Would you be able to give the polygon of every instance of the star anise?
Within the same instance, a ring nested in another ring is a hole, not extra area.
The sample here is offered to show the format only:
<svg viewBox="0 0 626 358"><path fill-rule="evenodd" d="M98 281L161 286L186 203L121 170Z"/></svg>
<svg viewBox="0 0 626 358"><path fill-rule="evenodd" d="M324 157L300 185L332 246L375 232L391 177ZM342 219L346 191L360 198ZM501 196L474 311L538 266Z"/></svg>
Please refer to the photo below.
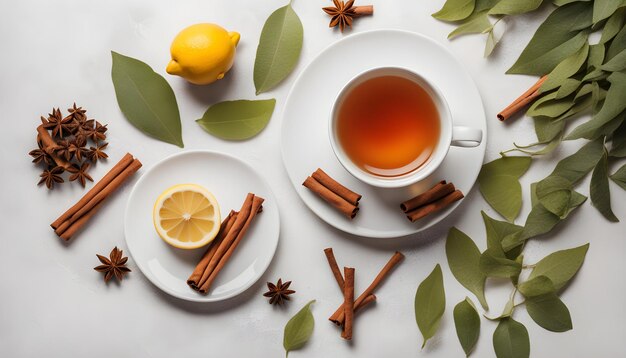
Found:
<svg viewBox="0 0 626 358"><path fill-rule="evenodd" d="M93 119L89 119L91 120L86 121L84 125L82 126L83 132L86 136L92 139L96 143L100 140L104 140L107 138L105 133L108 129L106 125L104 125Z"/></svg>
<svg viewBox="0 0 626 358"><path fill-rule="evenodd" d="M127 260L128 262L128 257L123 257L123 250L120 250L116 247L114 247L109 256L110 258L97 254L96 255L99 261L103 264L93 268L95 270L104 273L104 279L106 283L114 276L118 281L122 281L123 275L131 271L126 265Z"/></svg>
<svg viewBox="0 0 626 358"><path fill-rule="evenodd" d="M47 152L40 147L40 148L32 150L28 154L34 158L32 162L37 164L42 162L47 165L51 165L55 163L54 162L53 160Z"/></svg>
<svg viewBox="0 0 626 358"><path fill-rule="evenodd" d="M86 162L84 162L79 168L78 165L74 164L73 163L72 167L67 170L73 173L69 178L70 182L73 181L78 180L84 188L86 184L86 180L93 181L92 177L87 173L88 170L90 166L90 163Z"/></svg>
<svg viewBox="0 0 626 358"><path fill-rule="evenodd" d="M71 148L74 150L74 154L76 158L79 162L82 162L83 158L87 156L89 152L89 150L86 146L86 139L83 137L76 136L70 143Z"/></svg>
<svg viewBox="0 0 626 358"><path fill-rule="evenodd" d="M66 140L61 140L57 142L57 145L54 150L55 150L57 155L61 157L63 157L68 161L70 161L74 155L76 151L76 146L73 146L70 141Z"/></svg>
<svg viewBox="0 0 626 358"><path fill-rule="evenodd" d="M70 116L78 122L81 123L86 120L86 110L82 109L82 107L77 107L76 103L74 102L72 108L68 108L68 112L70 113Z"/></svg>
<svg viewBox="0 0 626 358"><path fill-rule="evenodd" d="M267 286L269 290L262 296L270 298L269 303L274 304L282 305L284 301L290 300L289 294L290 295L296 292L296 291L288 289L292 281L288 281L283 284L282 279L279 279L276 285L270 282L267 282Z"/></svg>
<svg viewBox="0 0 626 358"><path fill-rule="evenodd" d="M44 170L40 175L41 179L38 183L38 185L45 183L48 189L53 189L55 183L63 183L64 181L60 174L64 173L64 168L60 166L56 166L55 168L49 169Z"/></svg>
<svg viewBox="0 0 626 358"><path fill-rule="evenodd" d="M89 159L93 162L95 162L99 159L104 159L108 158L108 156L104 151L104 149L108 146L108 142L104 142L101 144L97 144L96 147L90 147L90 151L86 154L88 159Z"/></svg>
<svg viewBox="0 0 626 358"><path fill-rule="evenodd" d="M349 0L347 3L341 0L333 0L335 7L324 7L322 10L332 17L329 26L331 27L339 26L340 31L343 32L345 27L351 27L353 19L356 15L356 11L353 6L354 4L354 0Z"/></svg>
<svg viewBox="0 0 626 358"><path fill-rule="evenodd" d="M47 123L48 129L52 128L52 136L64 137L64 133L71 133L74 129L74 125L72 117L67 117L63 118L61 114L60 109L56 108L55 110L54 107L52 112L47 119L48 125ZM46 125L44 122L44 128Z"/></svg>

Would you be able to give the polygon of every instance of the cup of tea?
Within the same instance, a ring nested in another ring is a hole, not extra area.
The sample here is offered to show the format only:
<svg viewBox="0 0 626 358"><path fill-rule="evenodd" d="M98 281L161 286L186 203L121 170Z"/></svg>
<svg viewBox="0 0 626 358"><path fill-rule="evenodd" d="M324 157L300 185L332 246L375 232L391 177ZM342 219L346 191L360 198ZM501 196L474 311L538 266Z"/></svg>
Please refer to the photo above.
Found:
<svg viewBox="0 0 626 358"><path fill-rule="evenodd" d="M336 156L345 169L358 179L373 186L391 188L405 187L423 180L433 173L445 159L450 146L473 147L480 145L483 135L480 129L453 125L451 114L445 98L435 85L418 74L408 69L397 67L385 67L368 70L358 75L346 84L337 97L331 111L329 127L330 142Z"/></svg>

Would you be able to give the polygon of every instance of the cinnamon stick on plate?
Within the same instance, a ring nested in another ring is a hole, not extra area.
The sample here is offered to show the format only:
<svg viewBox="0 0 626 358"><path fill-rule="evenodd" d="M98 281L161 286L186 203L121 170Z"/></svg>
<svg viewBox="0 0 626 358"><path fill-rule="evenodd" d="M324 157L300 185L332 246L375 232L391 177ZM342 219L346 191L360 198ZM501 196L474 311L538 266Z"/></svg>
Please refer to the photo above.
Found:
<svg viewBox="0 0 626 358"><path fill-rule="evenodd" d="M306 187L326 201L346 216L351 219L355 217L359 210L358 205L362 196L350 190L333 179L322 170L318 168L312 175L306 178L302 185Z"/></svg>
<svg viewBox="0 0 626 358"><path fill-rule="evenodd" d="M338 265L332 248L326 248L324 251L330 267L333 274L341 292L344 293L344 286L345 282ZM355 313L359 311L364 307L370 303L374 302L376 300L376 296L370 293L357 307L355 304L354 311Z"/></svg>
<svg viewBox="0 0 626 358"><path fill-rule="evenodd" d="M262 211L262 205L264 199L249 192L239 212L232 211L223 222L217 235L190 276L187 281L188 285L193 289L206 294L219 273L227 263L236 248L242 240L257 214Z"/></svg>
<svg viewBox="0 0 626 358"><path fill-rule="evenodd" d="M53 222L51 225L57 235L66 241L72 238L76 232L82 228L88 221L101 207L103 202L119 188L130 177L142 166L141 162L130 154L128 153L74 205Z"/></svg>
<svg viewBox="0 0 626 358"><path fill-rule="evenodd" d="M499 113L497 114L497 118L501 121L505 121L527 105L529 104L541 94L539 90L541 86L547 79L547 75L544 75L530 88Z"/></svg>
<svg viewBox="0 0 626 358"><path fill-rule="evenodd" d="M448 183L444 180L438 183L430 189L419 195L402 203L400 206L402 210L410 221L414 222L421 218L441 210L464 197L463 193L455 188L453 183Z"/></svg>

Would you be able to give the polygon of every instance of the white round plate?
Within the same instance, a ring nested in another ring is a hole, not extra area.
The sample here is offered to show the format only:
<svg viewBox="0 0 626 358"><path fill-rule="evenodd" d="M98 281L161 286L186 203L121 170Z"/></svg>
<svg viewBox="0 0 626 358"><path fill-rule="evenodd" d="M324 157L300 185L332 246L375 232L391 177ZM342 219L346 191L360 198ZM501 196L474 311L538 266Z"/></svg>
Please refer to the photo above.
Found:
<svg viewBox="0 0 626 358"><path fill-rule="evenodd" d="M279 213L276 200L268 184L254 169L240 159L221 153L209 151L188 151L173 155L156 164L139 179L132 191L126 207L125 218L125 235L128 248L135 262L145 276L160 289L171 295L188 301L209 302L225 300L243 292L258 280L268 267L274 255L278 243L279 233ZM157 234L153 225L152 212L155 200L166 189L174 185L184 183L195 183L203 186L213 193L218 201L223 219L231 209L239 210L247 194L251 192L264 198L263 212L259 214L229 261L218 276L208 294L203 295L191 289L186 282L205 251L206 247L193 250L178 249L165 243Z"/></svg>
<svg viewBox="0 0 626 358"><path fill-rule="evenodd" d="M352 35L330 46L311 62L294 83L284 109L281 140L283 160L292 184L306 205L323 220L338 229L358 236L379 238L398 237L414 234L432 226L450 214L462 201L457 202L445 210L412 223L406 217L400 210L400 203L428 189L438 181L446 179L467 195L474 184L482 164L486 147L487 128L483 105L478 90L469 74L447 49L433 40L417 33L395 30L376 30ZM359 181L344 169L332 151L327 128L332 107L336 97L346 83L358 74L377 67L403 67L414 71L440 88L449 105L455 125L474 127L483 130L483 140L480 146L472 148L452 147L442 165L427 179L410 187L398 189L386 189L373 187ZM360 210L355 219L349 220L301 184L319 166L335 179L363 196L359 206Z"/></svg>

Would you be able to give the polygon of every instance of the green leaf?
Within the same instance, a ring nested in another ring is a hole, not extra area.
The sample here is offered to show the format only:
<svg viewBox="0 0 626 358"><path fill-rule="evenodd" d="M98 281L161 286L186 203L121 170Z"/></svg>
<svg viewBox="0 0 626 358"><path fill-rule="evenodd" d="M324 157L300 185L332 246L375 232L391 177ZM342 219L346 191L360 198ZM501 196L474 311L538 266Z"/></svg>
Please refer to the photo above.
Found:
<svg viewBox="0 0 626 358"><path fill-rule="evenodd" d="M565 215L569 208L569 205L572 194L572 185L568 180L559 176L550 176L537 183L536 194L539 201L547 210L561 218Z"/></svg>
<svg viewBox="0 0 626 358"><path fill-rule="evenodd" d="M489 12L490 15L515 15L529 12L535 10L542 4L543 0L528 0L524 1L514 0L500 0Z"/></svg>
<svg viewBox="0 0 626 358"><path fill-rule="evenodd" d="M619 219L614 214L611 208L611 203L608 173L608 160L606 152L605 153L597 164L592 174L590 189L590 194L591 202L606 219L612 222L619 222Z"/></svg>
<svg viewBox="0 0 626 358"><path fill-rule="evenodd" d="M573 184L577 182L593 169L604 154L604 147L603 140L599 139L587 143L575 153L561 160L550 175L563 177Z"/></svg>
<svg viewBox="0 0 626 358"><path fill-rule="evenodd" d="M213 135L223 139L232 140L242 140L250 138L256 135L265 128L271 117L275 106L275 99L261 100L250 101L246 100L228 101L215 104L208 108L201 119L196 121L204 130Z"/></svg>
<svg viewBox="0 0 626 358"><path fill-rule="evenodd" d="M537 236L545 234L552 230L561 220L559 216L546 209L541 203L537 203L533 207L526 220L523 231L519 236L516 241L511 242L507 240L502 243L505 250L512 248L526 240Z"/></svg>
<svg viewBox="0 0 626 358"><path fill-rule="evenodd" d="M441 319L445 310L445 295L441 268L438 263L432 272L419 284L415 297L415 316L417 324L423 336L424 340L422 347L423 348L428 340L434 336L440 324Z"/></svg>
<svg viewBox="0 0 626 358"><path fill-rule="evenodd" d="M508 236L520 233L523 229L523 227L504 221L496 220L488 216L485 212L481 211L481 212L486 230L487 244L488 249L495 250L502 250L502 241ZM521 253L518 249L504 253L506 258L513 259Z"/></svg>
<svg viewBox="0 0 626 358"><path fill-rule="evenodd" d="M555 118L561 115L571 109L575 103L572 96L566 98L560 99L556 99L557 92L552 92L542 97L534 102L530 107L526 113L529 116L535 117L539 116L543 116L551 118Z"/></svg>
<svg viewBox="0 0 626 358"><path fill-rule="evenodd" d="M580 268L583 262L589 247L589 243L582 246L574 248L555 252L547 256L538 262L528 278L530 280L540 276L544 276L550 279L557 291L564 287L567 283L577 272Z"/></svg>
<svg viewBox="0 0 626 358"><path fill-rule="evenodd" d="M503 157L488 163L484 164L478 178L479 188L486 201L499 213L509 221L514 221L518 214L521 208L521 187L518 180L529 168L531 161L531 157Z"/></svg>
<svg viewBox="0 0 626 358"><path fill-rule="evenodd" d="M288 321L284 329L283 345L287 355L291 351L299 349L304 346L311 336L313 332L314 324L314 319L309 306L316 301L314 300L309 302L297 313Z"/></svg>
<svg viewBox="0 0 626 358"><path fill-rule="evenodd" d="M602 70L607 71L613 72L620 71L626 69L626 49L624 50L623 50L607 62L600 67Z"/></svg>
<svg viewBox="0 0 626 358"><path fill-rule="evenodd" d="M562 6L570 3L582 1L592 1L590 0L552 0L553 4L557 6Z"/></svg>
<svg viewBox="0 0 626 358"><path fill-rule="evenodd" d="M589 51L587 62L587 70L594 69L599 69L603 62L604 62L604 58L606 53L606 47L602 44L595 44L590 46Z"/></svg>
<svg viewBox="0 0 626 358"><path fill-rule="evenodd" d="M540 326L547 330L555 332L564 332L572 329L572 324L570 314L568 309L555 293L549 293L539 296L529 297L526 299L525 304L529 316Z"/></svg>
<svg viewBox="0 0 626 358"><path fill-rule="evenodd" d="M479 261L480 270L488 277L494 277L509 278L520 274L522 266L519 262L506 258L505 256L496 250L488 249L481 254Z"/></svg>
<svg viewBox="0 0 626 358"><path fill-rule="evenodd" d="M566 140L577 139L582 138L593 139L597 138L600 134L598 130L615 118L619 116L626 108L626 101L623 100L623 95L626 91L626 73L619 72L615 72L607 78L611 84L608 90L607 94L601 109L591 120L582 124L576 128L566 138Z"/></svg>
<svg viewBox="0 0 626 358"><path fill-rule="evenodd" d="M301 21L290 5L287 5L276 10L265 22L257 49L254 71L254 82L257 95L273 88L288 76L292 71L296 65L300 56L303 40L303 29Z"/></svg>
<svg viewBox="0 0 626 358"><path fill-rule="evenodd" d="M589 52L589 44L585 43L579 50L559 63L555 68L548 76L547 80L541 85L540 90L543 93L561 86L564 81L578 72L587 59Z"/></svg>
<svg viewBox="0 0 626 358"><path fill-rule="evenodd" d="M620 30L614 37L610 44L606 53L606 59L607 61L611 59L626 48L626 26L622 26Z"/></svg>
<svg viewBox="0 0 626 358"><path fill-rule="evenodd" d="M453 311L453 315L458 339L466 355L469 356L475 345L479 337L480 329L480 318L471 300L467 296L463 301L459 302L455 307Z"/></svg>
<svg viewBox="0 0 626 358"><path fill-rule="evenodd" d="M577 2L560 7L553 11L539 28L516 62L507 72L513 74L543 75L550 72L564 59L576 52L587 42L588 31L577 31L591 26L592 10L591 5L586 2Z"/></svg>
<svg viewBox="0 0 626 358"><path fill-rule="evenodd" d="M471 15L474 9L475 5L475 0L447 0L443 7L437 12L431 15L437 19L447 21L457 21L465 19Z"/></svg>
<svg viewBox="0 0 626 358"><path fill-rule="evenodd" d="M621 0L594 0L593 15L593 23L595 24L601 21L610 17L619 7L625 5Z"/></svg>
<svg viewBox="0 0 626 358"><path fill-rule="evenodd" d="M160 75L154 72L150 66L136 59L111 51L112 57L112 70L111 75L119 107L129 122L144 133L159 140L179 146L184 147L182 137L180 115L174 92L165 79Z"/></svg>
<svg viewBox="0 0 626 358"><path fill-rule="evenodd" d="M550 293L554 293L556 290L551 280L547 276L541 275L524 282L518 285L519 292L523 294L526 298L544 295Z"/></svg>
<svg viewBox="0 0 626 358"><path fill-rule="evenodd" d="M611 146L611 150L609 154L611 157L620 158L626 157L626 122L623 122L614 132L611 140L612 144Z"/></svg>
<svg viewBox="0 0 626 358"><path fill-rule="evenodd" d="M487 32L492 29L492 25L488 17L486 12L482 12L473 16L465 22L459 26L448 35L448 39L451 39L461 35L467 34L478 33L483 33Z"/></svg>
<svg viewBox="0 0 626 358"><path fill-rule="evenodd" d="M493 344L496 355L499 358L528 358L530 354L530 344L528 332L524 325L510 318L501 319L493 335Z"/></svg>
<svg viewBox="0 0 626 358"><path fill-rule="evenodd" d="M474 10L475 13L482 12L490 9L494 7L500 0L476 0L476 2Z"/></svg>
<svg viewBox="0 0 626 358"><path fill-rule="evenodd" d="M626 18L626 8L621 8L614 12L604 26L599 44L604 48L603 44L605 44L615 37L624 25L624 21Z"/></svg>
<svg viewBox="0 0 626 358"><path fill-rule="evenodd" d="M464 233L454 227L452 227L449 231L446 241L446 254L449 266L452 273L459 283L476 295L477 298L485 310L488 310L488 305L484 293L484 289L486 277L479 268L480 251L471 238Z"/></svg>
<svg viewBox="0 0 626 358"><path fill-rule="evenodd" d="M556 99L561 99L566 97L572 94L578 90L581 87L582 81L577 80L572 78L567 78L562 81L558 90L557 93Z"/></svg>
<svg viewBox="0 0 626 358"><path fill-rule="evenodd" d="M613 181L623 189L626 190L626 164L621 167L612 175L610 177Z"/></svg>
<svg viewBox="0 0 626 358"><path fill-rule="evenodd" d="M502 36L498 36L495 34L493 29L492 29L488 32L487 36L486 45L485 43L484 57L489 57L499 42Z"/></svg>

